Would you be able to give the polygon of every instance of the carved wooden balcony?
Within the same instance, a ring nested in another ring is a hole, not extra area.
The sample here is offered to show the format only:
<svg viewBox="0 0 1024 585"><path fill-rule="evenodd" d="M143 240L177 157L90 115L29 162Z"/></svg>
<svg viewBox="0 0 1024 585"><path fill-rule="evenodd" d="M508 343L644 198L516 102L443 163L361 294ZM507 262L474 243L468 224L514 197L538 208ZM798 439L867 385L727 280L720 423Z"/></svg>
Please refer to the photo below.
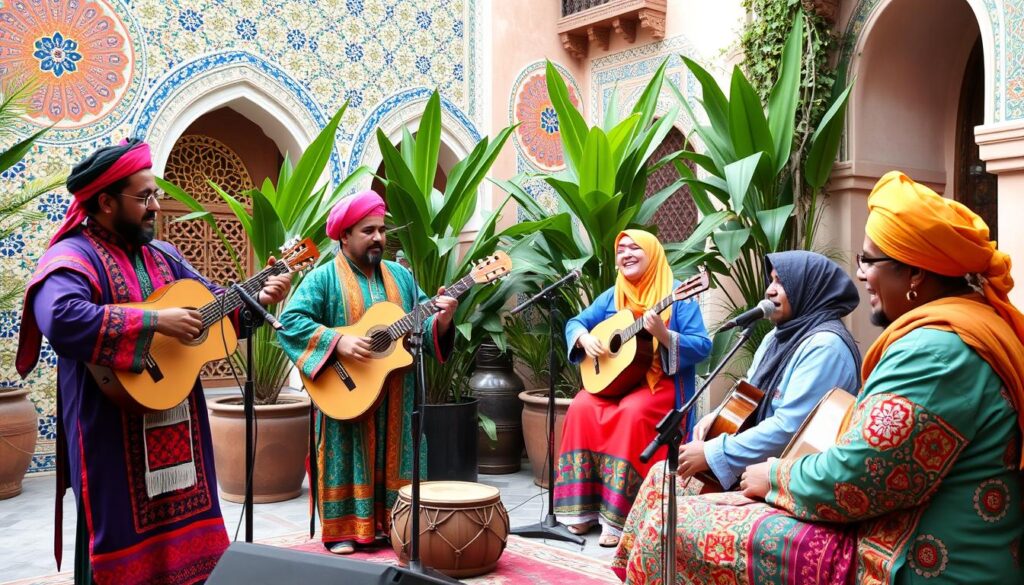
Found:
<svg viewBox="0 0 1024 585"><path fill-rule="evenodd" d="M562 0L562 16L558 23L557 30L564 47L574 58L581 59L587 55L589 44L594 43L601 48L607 50L611 34L621 35L629 44L635 42L637 29L645 29L650 31L654 39L663 39L665 35L666 0Z"/></svg>

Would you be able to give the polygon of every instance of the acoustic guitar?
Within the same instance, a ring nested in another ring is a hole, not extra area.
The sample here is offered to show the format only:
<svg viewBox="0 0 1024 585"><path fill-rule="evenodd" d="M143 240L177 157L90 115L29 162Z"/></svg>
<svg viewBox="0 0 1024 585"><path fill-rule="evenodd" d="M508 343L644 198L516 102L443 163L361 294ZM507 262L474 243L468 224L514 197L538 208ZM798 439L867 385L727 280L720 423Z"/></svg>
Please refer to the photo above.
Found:
<svg viewBox="0 0 1024 585"><path fill-rule="evenodd" d="M313 379L300 373L307 392L318 408L329 417L344 421L357 420L373 412L383 397L384 383L388 376L411 365L412 357L405 344L405 338L417 321L416 312L421 312L421 318L425 319L438 311L432 298L406 314L401 306L390 302L380 302L372 305L356 324L334 328L339 334L370 338L372 358L364 361L331 359L331 364ZM489 283L507 275L511 269L511 260L507 254L499 251L476 264L469 274L446 288L445 295L458 298L476 284Z"/></svg>
<svg viewBox="0 0 1024 585"><path fill-rule="evenodd" d="M156 332L144 361L144 369L138 373L91 364L87 366L103 392L124 409L138 413L167 410L181 403L190 393L203 366L210 361L228 358L237 348L237 335L228 315L243 304L236 292L229 290L218 297L196 279L182 279L158 288L143 302L116 305L153 311L170 308L197 308L202 317L202 329L199 337L189 343ZM310 238L300 241L293 240L285 244L282 256L276 263L264 269L239 286L255 298L271 276L304 270L313 266L319 257L319 250Z"/></svg>
<svg viewBox="0 0 1024 585"><path fill-rule="evenodd" d="M592 394L604 397L619 397L629 392L640 385L654 358L653 337L644 329L642 317L637 319L629 309L623 309L595 326L590 332L608 349L608 354L595 359L586 355L580 365L583 388ZM677 301L685 300L709 289L709 277L704 270L675 287L672 293L661 300L651 309L659 314Z"/></svg>
<svg viewBox="0 0 1024 585"><path fill-rule="evenodd" d="M837 387L825 394L801 425L790 441L782 455L782 459L794 459L807 455L821 452L836 444L840 430L851 413L856 400L855 396L841 388Z"/></svg>
<svg viewBox="0 0 1024 585"><path fill-rule="evenodd" d="M755 422L755 415L759 404L764 396L764 391L740 379L715 411L715 416L702 441L708 441L724 434L733 435L740 433L752 427ZM695 477L704 483L703 493L725 491L712 471L708 470L696 473Z"/></svg>

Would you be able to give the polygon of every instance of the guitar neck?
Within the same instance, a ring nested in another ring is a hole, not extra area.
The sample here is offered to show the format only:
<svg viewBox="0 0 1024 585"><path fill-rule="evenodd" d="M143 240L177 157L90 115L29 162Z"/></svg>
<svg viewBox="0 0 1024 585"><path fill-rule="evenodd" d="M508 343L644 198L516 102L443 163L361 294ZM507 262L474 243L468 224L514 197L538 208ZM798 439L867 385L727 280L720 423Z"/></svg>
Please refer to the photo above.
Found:
<svg viewBox="0 0 1024 585"><path fill-rule="evenodd" d="M623 342L627 341L639 333L643 328L643 317L635 320L633 324L626 328L622 333ZM674 301L674 294L670 294L654 305L651 310L659 314L670 306L671 306Z"/></svg>
<svg viewBox="0 0 1024 585"><path fill-rule="evenodd" d="M430 316L438 312L438 308L434 302L437 296L419 305L399 320L387 328L388 333L393 339L397 339L408 333L419 319L420 323ZM446 288L445 296L458 298L471 288L475 282L472 275L468 275Z"/></svg>
<svg viewBox="0 0 1024 585"><path fill-rule="evenodd" d="M214 301L200 307L199 311L202 316L203 328L206 328L220 321L226 315L241 307L243 302L236 291L229 289ZM289 267L283 262L279 262L264 269L249 279L239 285L245 291L254 298L260 293L267 279L275 275L289 272Z"/></svg>

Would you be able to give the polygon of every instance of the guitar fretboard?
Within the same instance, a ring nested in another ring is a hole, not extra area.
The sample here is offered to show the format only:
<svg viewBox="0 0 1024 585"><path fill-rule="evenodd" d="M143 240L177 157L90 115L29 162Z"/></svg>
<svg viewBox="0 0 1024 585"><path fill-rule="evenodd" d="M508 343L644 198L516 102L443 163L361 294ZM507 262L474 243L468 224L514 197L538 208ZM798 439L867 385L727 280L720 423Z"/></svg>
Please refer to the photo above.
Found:
<svg viewBox="0 0 1024 585"><path fill-rule="evenodd" d="M439 311L434 301L438 298L436 296L419 305L386 329L387 333L392 340L396 340L408 333L417 321L422 321ZM468 275L446 288L445 296L458 298L471 288L475 281L472 275ZM418 317L417 312L421 313Z"/></svg>
<svg viewBox="0 0 1024 585"><path fill-rule="evenodd" d="M204 329L220 321L225 316L241 306L243 301L235 290L229 289L215 300L199 308L202 317L202 321ZM274 275L286 273L290 270L285 262L279 261L273 265L265 268L249 279L239 285L245 291L254 298L260 293L267 279Z"/></svg>

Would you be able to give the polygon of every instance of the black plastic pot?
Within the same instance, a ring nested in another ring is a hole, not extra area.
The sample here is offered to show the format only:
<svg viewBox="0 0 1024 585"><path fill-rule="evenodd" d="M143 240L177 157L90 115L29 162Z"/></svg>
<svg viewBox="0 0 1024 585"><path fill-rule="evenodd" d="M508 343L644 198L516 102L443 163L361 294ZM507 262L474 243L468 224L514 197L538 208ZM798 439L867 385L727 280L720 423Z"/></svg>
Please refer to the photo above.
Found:
<svg viewBox="0 0 1024 585"><path fill-rule="evenodd" d="M447 480L477 482L478 476L478 402L475 397L459 403L432 405L424 405L424 436L427 443L427 479L431 481Z"/></svg>

